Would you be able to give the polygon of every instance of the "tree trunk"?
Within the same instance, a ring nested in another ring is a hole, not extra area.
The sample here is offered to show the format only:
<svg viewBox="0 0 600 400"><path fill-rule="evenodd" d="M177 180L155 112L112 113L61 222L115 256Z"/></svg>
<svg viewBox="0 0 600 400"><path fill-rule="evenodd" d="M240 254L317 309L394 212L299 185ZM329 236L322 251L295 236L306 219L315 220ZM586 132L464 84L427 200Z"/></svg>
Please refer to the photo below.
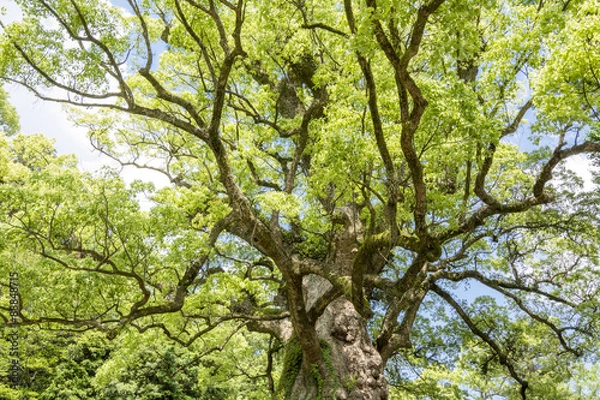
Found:
<svg viewBox="0 0 600 400"><path fill-rule="evenodd" d="M388 399L388 387L383 373L384 365L382 358L374 346L367 332L366 321L357 311L346 295L341 296L329 304L316 322L315 327L321 343L321 349L328 373L324 383L319 373L308 365L300 366L302 360L297 357L286 357L286 362L297 362L297 367L284 369L286 376L282 376L282 382L288 381L286 393L288 399L383 400ZM359 239L363 231L362 226L352 208L347 206L341 210L345 220L345 229L336 240L335 263L338 276L350 277ZM306 309L310 310L317 301L330 290L331 284L324 278L314 275L304 276L303 283ZM287 350L290 354L294 352L300 356L299 343L292 343Z"/></svg>
<svg viewBox="0 0 600 400"><path fill-rule="evenodd" d="M316 370L302 364L302 360L296 357L286 357L286 362L296 362L297 366L287 366L282 377L283 387L288 380L288 390L282 389L284 397L291 399L383 400L388 398L388 389L383 373L384 365L381 357L373 345L366 328L366 323L349 300L342 296L331 303L317 321L316 328L321 344L321 349L329 374L324 383ZM308 299L307 306L311 306L318 297L312 297L328 289L329 283L322 278L312 275L305 278L305 286ZM299 344L293 340L285 351L289 353L301 351Z"/></svg>

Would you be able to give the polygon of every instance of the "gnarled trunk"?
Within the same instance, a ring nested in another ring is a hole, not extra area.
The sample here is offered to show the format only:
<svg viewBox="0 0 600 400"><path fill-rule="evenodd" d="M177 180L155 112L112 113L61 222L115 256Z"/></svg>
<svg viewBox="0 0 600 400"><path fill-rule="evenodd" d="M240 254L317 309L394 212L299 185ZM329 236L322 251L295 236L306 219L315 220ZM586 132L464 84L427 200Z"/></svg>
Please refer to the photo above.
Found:
<svg viewBox="0 0 600 400"><path fill-rule="evenodd" d="M321 344L321 351L327 372L325 380L314 366L302 364L301 347L293 339L287 350L289 355L296 354L297 356L286 357L286 362L296 362L296 366L286 366L285 373L289 376L282 376L282 383L286 386L285 395L290 399L383 400L388 398L388 388L384 375L384 363L367 332L366 319L356 310L348 292L339 296L329 304L316 320L314 326ZM362 238L363 228L352 205L340 209L346 227L336 240L334 259L336 276L351 278L358 242ZM325 279L316 275L308 275L303 278L304 303L308 312L318 307L318 303L329 295L332 285Z"/></svg>
<svg viewBox="0 0 600 400"><path fill-rule="evenodd" d="M357 312L350 301L342 296L329 305L326 310L317 321L316 328L322 344L321 348L330 374L326 382L320 382L315 372L301 367L290 392L289 399L315 399L320 398L342 400L351 399L360 400L382 400L388 398L388 389L383 373L384 365L381 357L373 345L367 333L366 324L364 320Z"/></svg>

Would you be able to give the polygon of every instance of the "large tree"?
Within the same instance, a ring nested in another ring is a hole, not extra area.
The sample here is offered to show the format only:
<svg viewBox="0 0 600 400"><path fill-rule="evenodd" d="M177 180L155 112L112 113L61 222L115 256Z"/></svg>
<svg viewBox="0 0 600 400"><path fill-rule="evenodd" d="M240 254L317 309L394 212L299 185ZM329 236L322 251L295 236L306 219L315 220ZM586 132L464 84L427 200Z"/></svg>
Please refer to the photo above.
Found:
<svg viewBox="0 0 600 400"><path fill-rule="evenodd" d="M50 277L45 291L23 293L22 323L75 329L98 328L113 336L129 325L143 332L154 328L185 345L217 329L225 340L206 351L220 350L241 328L261 332L286 345L285 366L278 386L272 382L272 349L269 345L266 377L272 390L288 398L388 399L385 368L408 348L423 355L423 347L412 343L428 337L425 320L446 313L470 332L471 338L460 343L487 347L475 360L514 381L514 393L523 399L536 395L533 376L539 351L521 331L527 322L547 348L569 359L593 353L598 327L598 195L582 191L578 178L563 168L567 157L600 153L600 52L600 14L595 0L535 1L528 0L328 1L126 0L115 5L99 0L17 0L24 14L22 21L1 25L0 78L26 87L42 99L72 105L78 125L86 126L96 149L121 163L160 172L172 183L154 195L152 212L140 211L135 200L146 187L127 188L114 177L96 180L78 175L44 156L49 149L13 145L20 173L3 180L5 240L30 255L23 260L32 281ZM461 300L465 281L495 293L496 300L470 305ZM436 344L451 355L459 340Z"/></svg>

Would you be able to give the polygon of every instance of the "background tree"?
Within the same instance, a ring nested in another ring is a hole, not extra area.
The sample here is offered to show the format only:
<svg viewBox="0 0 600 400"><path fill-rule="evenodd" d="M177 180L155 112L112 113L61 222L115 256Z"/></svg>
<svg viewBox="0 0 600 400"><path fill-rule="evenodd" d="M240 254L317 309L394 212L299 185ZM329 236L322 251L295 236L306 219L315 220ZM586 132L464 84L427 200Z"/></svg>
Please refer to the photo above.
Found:
<svg viewBox="0 0 600 400"><path fill-rule="evenodd" d="M98 255L83 255L84 239L117 247L116 241L125 240L128 246L120 252L121 256L152 264L156 270L146 269L147 275L171 270L177 275L180 240L171 242L165 220L175 222L177 212L167 206L156 213L157 220L139 210L136 195L149 186L135 182L130 190L113 172L106 170L96 177L79 171L73 156L57 156L49 140L40 135L18 135L3 142L5 181L2 187L2 205L5 215L14 214L21 228L6 230L2 240L0 271L4 277L15 270L19 272L19 291L23 307L22 326L19 331L21 378L20 391L10 389L8 341L2 341L1 354L0 396L10 399L26 395L32 398L99 399L198 399L232 398L268 399L268 379L273 380L275 369L269 343L260 335L245 331L237 335L244 325L229 322L240 318L230 314L231 304L245 293L239 293L241 279L229 273L213 271L215 276L202 293L197 292L192 301L207 306L207 321L216 318L209 327L194 323L175 324L177 328L194 333L195 338L168 337L138 325L117 331L94 325L105 333L90 333L88 322L82 324L77 320L80 314L97 318L110 313L110 308L131 307L134 299L121 296L139 289L134 275L107 269L105 261ZM120 213L128 218L123 223L133 229L128 233L103 216L109 212L111 221ZM9 290L7 281L2 281L2 310L8 315ZM2 338L13 328L6 326L8 319L3 319ZM160 283L176 285L175 277L170 283L168 273ZM31 221L26 233L21 229L25 220ZM93 278L95 274L107 275L108 279ZM151 228L167 229L163 233L153 232ZM171 249L163 248L159 243L175 246ZM162 254L171 254L166 258L155 258ZM76 321L62 323L72 316ZM157 327L168 321L156 322ZM109 343L105 336L116 340ZM57 261L63 268L55 268ZM130 234L137 229L136 237Z"/></svg>
<svg viewBox="0 0 600 400"><path fill-rule="evenodd" d="M0 381L0 397L7 400L32 399L50 400L57 399L73 400L92 399L114 400L133 399L211 400L236 398L243 399L266 399L270 398L262 369L261 357L256 355L262 347L244 340L249 336L240 335L216 356L206 355L198 345L185 347L171 341L159 332L149 332L141 336L135 331L127 332L110 342L103 333L90 331L81 333L49 331L28 327L19 330L21 380L18 388L13 388L7 376L8 364L12 360L8 355L9 345L3 340L0 344L0 351L2 355ZM2 338L9 328L2 328Z"/></svg>
<svg viewBox="0 0 600 400"><path fill-rule="evenodd" d="M96 149L122 163L166 174L172 185L155 193L151 212L141 211L135 199L149 188L139 184L129 188L108 173L102 181L47 164L46 149L14 146L22 176L2 185L7 240L32 257L26 268L28 282L43 282L49 291L24 291L22 323L101 329L113 337L130 325L142 332L157 329L184 345L217 331L222 342L207 345L217 351L238 332L249 330L270 334L273 343L286 342L287 355L280 384L273 384L271 349L264 374L271 391L290 398L387 399L385 365L422 341L422 323L440 308L471 333L453 332L443 350L451 355L459 341L487 349L472 359L493 373L506 375L515 384L506 396L537 397L536 348L527 338L553 340L565 361L597 352L598 308L598 201L596 192L582 193L578 180L561 165L570 156L599 153L599 67L600 18L596 1L426 1L413 3L369 0L358 2L182 0L127 1L120 9L102 1L20 0L24 21L3 26L0 77L29 88L42 99L75 105ZM460 301L465 281L494 292L506 305Z"/></svg>
<svg viewBox="0 0 600 400"><path fill-rule="evenodd" d="M19 130L19 125L18 116L15 109L10 103L8 99L8 95L4 89L0 86L0 128L3 133L10 136L18 132Z"/></svg>

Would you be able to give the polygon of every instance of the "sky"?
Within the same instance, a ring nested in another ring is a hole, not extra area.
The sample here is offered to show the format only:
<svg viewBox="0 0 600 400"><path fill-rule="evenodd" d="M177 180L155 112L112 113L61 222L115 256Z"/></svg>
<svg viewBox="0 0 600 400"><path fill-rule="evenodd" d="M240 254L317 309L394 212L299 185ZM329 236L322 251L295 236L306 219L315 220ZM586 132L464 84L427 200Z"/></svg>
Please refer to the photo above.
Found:
<svg viewBox="0 0 600 400"><path fill-rule="evenodd" d="M75 154L78 159L80 169L89 172L94 172L106 165L116 168L121 168L121 175L125 182L129 184L135 180L141 180L147 182L152 182L157 189L169 184L168 178L154 171L148 170L141 170L134 167L128 167L122 168L114 161L94 150L87 136L87 131L83 128L74 126L69 120L67 114L59 104L47 102L38 99L24 88L13 85L4 86L10 95L10 100L20 116L21 131L26 134L35 134L40 133L55 140L55 148L59 154ZM144 209L148 209L151 205L145 199L139 199Z"/></svg>

